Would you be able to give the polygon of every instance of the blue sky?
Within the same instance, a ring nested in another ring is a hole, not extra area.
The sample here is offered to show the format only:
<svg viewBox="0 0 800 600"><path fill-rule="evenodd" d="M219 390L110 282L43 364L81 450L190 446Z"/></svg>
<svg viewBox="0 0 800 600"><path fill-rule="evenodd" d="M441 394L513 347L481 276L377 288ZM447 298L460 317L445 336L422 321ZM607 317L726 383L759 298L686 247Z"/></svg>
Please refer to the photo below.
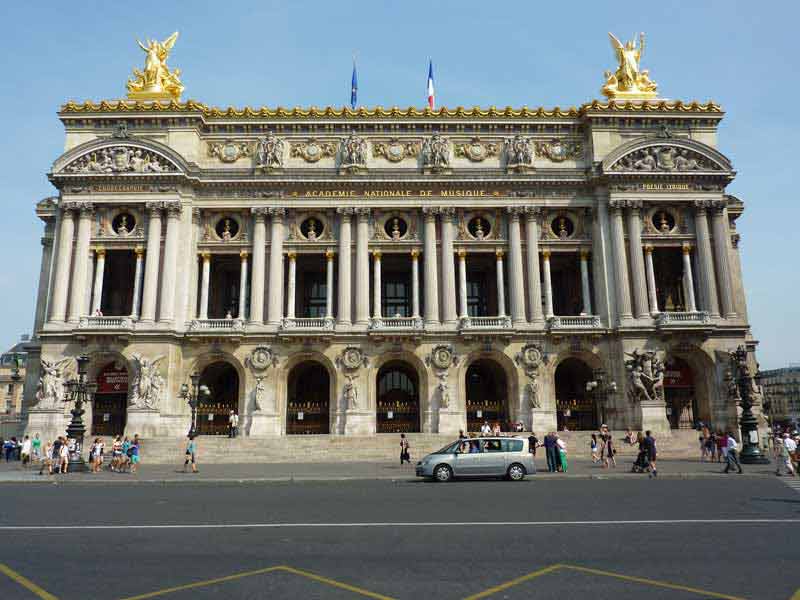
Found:
<svg viewBox="0 0 800 600"><path fill-rule="evenodd" d="M122 98L131 68L143 62L135 37L165 37L177 29L181 34L169 63L182 69L185 97L214 105L323 106L349 103L352 54L358 55L359 105L424 105L428 57L434 60L438 105L572 106L598 97L604 71L614 65L606 31L626 39L643 30L648 35L644 62L665 98L719 101L727 112L719 137L721 151L732 159L739 175L729 190L745 201L747 210L738 223L750 315L763 369L800 361L800 319L795 311L800 285L797 269L800 210L792 183L798 168L797 69L799 4L788 2L669 2L628 4L617 2L385 2L150 2L143 0L133 3L95 3L2 2L4 65L0 79L2 142L0 149L4 217L0 223L0 346L7 347L32 327L43 228L34 213L34 202L54 192L44 175L63 148L63 132L55 112L65 100Z"/></svg>

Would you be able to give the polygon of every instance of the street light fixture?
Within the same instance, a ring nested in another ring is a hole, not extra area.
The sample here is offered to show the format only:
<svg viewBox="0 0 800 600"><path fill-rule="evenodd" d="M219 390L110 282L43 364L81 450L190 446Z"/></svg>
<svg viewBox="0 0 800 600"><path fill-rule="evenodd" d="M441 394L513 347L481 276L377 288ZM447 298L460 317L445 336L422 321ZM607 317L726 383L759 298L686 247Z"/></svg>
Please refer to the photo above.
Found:
<svg viewBox="0 0 800 600"><path fill-rule="evenodd" d="M89 469L82 457L85 429L82 419L84 413L83 404L91 402L98 385L94 382L89 382L87 376L87 366L90 358L84 354L76 358L78 370L77 379L72 379L66 382L66 391L64 401L73 402L74 406L71 411L72 419L66 430L67 438L74 440L74 448L70 450L69 455L68 472L84 472Z"/></svg>
<svg viewBox="0 0 800 600"><path fill-rule="evenodd" d="M742 412L739 423L741 432L742 448L740 455L741 462L747 464L769 464L770 460L762 454L759 447L758 426L757 421L752 412L752 393L754 384L748 361L748 351L744 345L740 345L736 351L730 353L732 377L735 377L739 393Z"/></svg>
<svg viewBox="0 0 800 600"><path fill-rule="evenodd" d="M180 395L188 404L191 410L191 423L188 435L193 437L197 435L197 411L200 394L207 395L207 390L200 390L200 374L195 372L190 376L191 384L191 389L186 383L182 384Z"/></svg>

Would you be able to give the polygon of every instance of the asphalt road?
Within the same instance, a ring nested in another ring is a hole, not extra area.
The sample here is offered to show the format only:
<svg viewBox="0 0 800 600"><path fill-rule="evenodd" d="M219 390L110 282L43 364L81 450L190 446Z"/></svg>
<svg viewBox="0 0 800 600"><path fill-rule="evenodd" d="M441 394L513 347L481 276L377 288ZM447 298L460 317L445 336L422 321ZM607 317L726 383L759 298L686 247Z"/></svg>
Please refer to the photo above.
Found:
<svg viewBox="0 0 800 600"><path fill-rule="evenodd" d="M779 479L734 477L688 480L531 480L521 483L487 481L446 483L376 481L315 483L138 485L3 485L0 521L0 599L116 599L295 598L575 598L591 594L593 598L744 598L789 599L800 586L800 563L792 546L800 533L800 494Z"/></svg>

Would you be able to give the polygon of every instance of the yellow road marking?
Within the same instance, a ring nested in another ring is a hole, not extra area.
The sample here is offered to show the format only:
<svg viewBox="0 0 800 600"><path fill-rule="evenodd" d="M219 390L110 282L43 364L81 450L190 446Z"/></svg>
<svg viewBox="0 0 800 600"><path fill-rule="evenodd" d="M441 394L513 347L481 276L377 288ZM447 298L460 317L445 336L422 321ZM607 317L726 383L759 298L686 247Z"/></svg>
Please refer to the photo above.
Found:
<svg viewBox="0 0 800 600"><path fill-rule="evenodd" d="M284 571L298 575L335 587L349 591L371 598L378 600L394 600L393 598L350 585L312 573L290 567L280 567Z"/></svg>
<svg viewBox="0 0 800 600"><path fill-rule="evenodd" d="M14 581L30 591L42 600L58 600L58 598L40 587L30 580L10 568L4 564L0 563L0 571Z"/></svg>
<svg viewBox="0 0 800 600"><path fill-rule="evenodd" d="M128 597L121 600L142 600L164 595L175 592L203 587L247 577L272 572L284 568L280 566L272 567L238 573L231 575L197 582L154 591L145 594Z"/></svg>
<svg viewBox="0 0 800 600"><path fill-rule="evenodd" d="M746 600L740 597L723 594L682 585L665 582L639 577L625 575L607 571L566 564L561 566L561 568L624 580L659 587L670 589L679 590L706 596L708 598L716 598L726 600Z"/></svg>
<svg viewBox="0 0 800 600"><path fill-rule="evenodd" d="M511 587L557 570L564 566L560 564L554 564L514 579L502 584L487 589L479 593L467 597L463 600L476 600L487 597Z"/></svg>
<svg viewBox="0 0 800 600"><path fill-rule="evenodd" d="M271 572L282 571L296 575L338 588L353 592L377 600L394 600L393 598L376 593L306 571L281 565L231 575L158 590L144 594L125 598L120 600L143 600L186 590L199 588ZM52 596L42 597L48 600L58 600Z"/></svg>

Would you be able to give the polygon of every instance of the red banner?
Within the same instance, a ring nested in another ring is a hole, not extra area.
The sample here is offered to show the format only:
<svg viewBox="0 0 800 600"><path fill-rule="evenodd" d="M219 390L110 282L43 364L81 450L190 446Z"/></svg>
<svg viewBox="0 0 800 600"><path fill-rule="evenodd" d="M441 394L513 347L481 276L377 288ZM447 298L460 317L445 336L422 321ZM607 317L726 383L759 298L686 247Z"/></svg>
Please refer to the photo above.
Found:
<svg viewBox="0 0 800 600"><path fill-rule="evenodd" d="M97 381L98 386L97 391L98 394L110 394L127 393L128 389L128 374L125 368L119 370L112 364L104 368L98 376Z"/></svg>
<svg viewBox="0 0 800 600"><path fill-rule="evenodd" d="M693 387L693 380L691 368L687 364L677 364L667 365L665 372L664 386L671 388L688 388Z"/></svg>

